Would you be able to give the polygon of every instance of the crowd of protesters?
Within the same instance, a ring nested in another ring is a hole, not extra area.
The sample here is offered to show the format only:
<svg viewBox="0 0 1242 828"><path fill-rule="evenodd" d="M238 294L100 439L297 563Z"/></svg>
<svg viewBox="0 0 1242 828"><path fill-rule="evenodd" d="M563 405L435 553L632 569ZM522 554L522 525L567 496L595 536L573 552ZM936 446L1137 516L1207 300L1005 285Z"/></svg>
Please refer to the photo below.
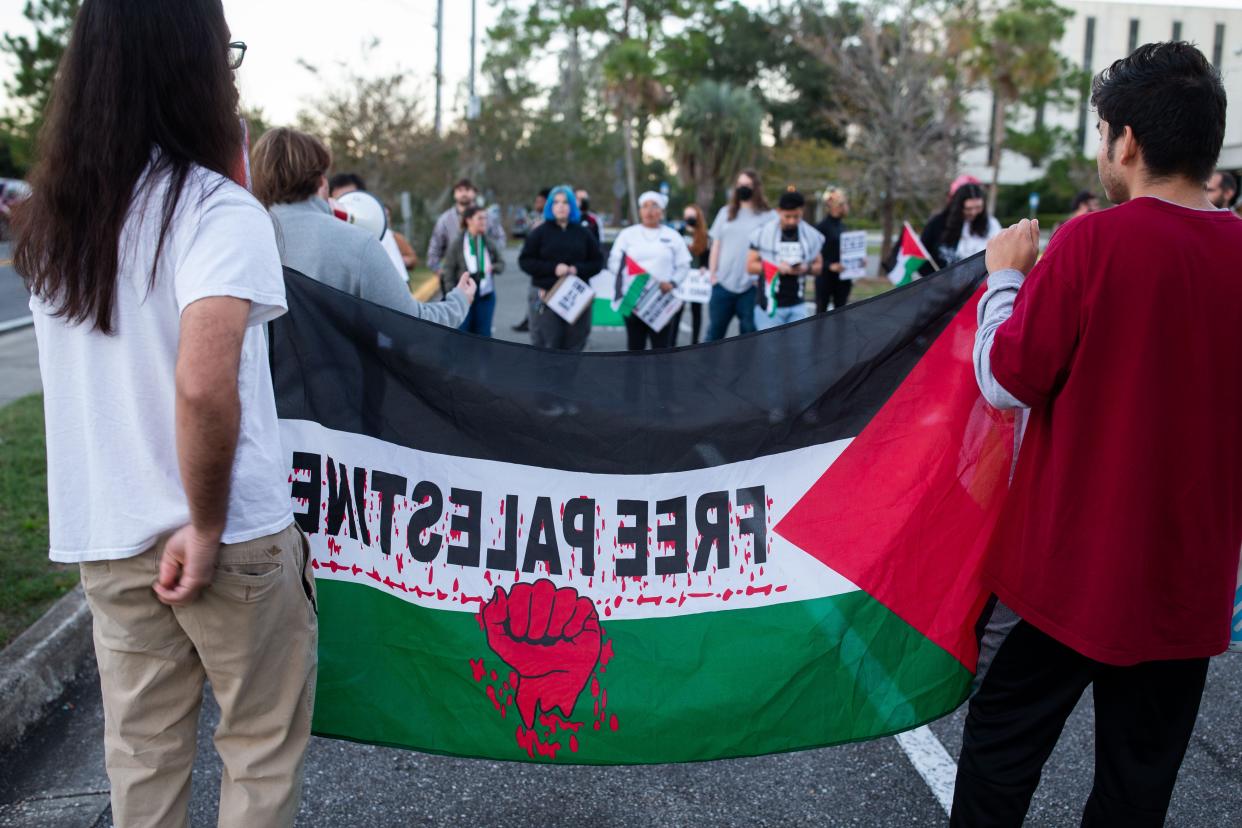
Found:
<svg viewBox="0 0 1242 828"><path fill-rule="evenodd" d="M234 75L245 49L231 40L220 0L143 4L83 2L57 73L28 202L15 215L14 263L30 288L44 394L51 559L79 565L99 665L112 817L119 826L186 824L203 686L209 680L221 710L214 744L223 762L219 824L291 826L298 810L317 671L317 604L308 541L294 522L263 324L287 312L282 263L337 289L486 336L503 258L503 231L490 225L470 181L460 181L428 247L428 264L442 273L443 300L416 303L393 264L407 261L377 206L380 232L341 220L332 200L366 191L358 176L327 177L332 157L319 139L292 129L271 130L253 147L253 194L234 180L243 139ZM1225 132L1225 96L1218 75L1197 48L1175 43L1143 46L1096 78L1091 101L1100 114L1099 173L1111 210L1094 212L1087 197L1040 261L1039 228L1030 220L1001 231L976 181L959 181L924 232L924 244L941 267L986 250L989 287L980 301L974 365L982 396L995 407L1028 410L1012 488L988 552L985 584L1018 616L968 707L951 819L953 825L1021 825L1045 762L1085 687L1094 685L1097 770L1083 825L1161 825L1195 722L1211 656L1224 650L1242 530L1236 497L1242 485L1242 444L1230 414L1242 407L1242 384L1218 367L1242 361L1242 284L1231 265L1242 242L1235 178L1214 168ZM757 171L744 170L705 237L701 204L683 211L684 234L666 224L667 196L649 191L639 197L640 220L617 236L607 261L619 297L635 268L667 295L704 262L711 282L707 340L719 340L735 317L742 332L804 316L806 279L819 278L836 305L845 195L830 191L823 231L804 220L805 196L788 187L771 210ZM549 312L545 299L560 279L597 277L605 259L585 191L550 187L517 261L530 278L529 322L534 345L581 350L591 329L589 314L572 323ZM629 347L669 347L675 331L626 318Z"/></svg>

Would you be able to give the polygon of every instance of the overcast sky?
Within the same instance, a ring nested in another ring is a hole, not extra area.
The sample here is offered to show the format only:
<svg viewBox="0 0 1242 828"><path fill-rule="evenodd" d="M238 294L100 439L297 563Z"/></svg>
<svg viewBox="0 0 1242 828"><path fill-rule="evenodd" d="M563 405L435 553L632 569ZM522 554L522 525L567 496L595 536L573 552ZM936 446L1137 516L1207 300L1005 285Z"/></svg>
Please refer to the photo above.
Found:
<svg viewBox="0 0 1242 828"><path fill-rule="evenodd" d="M272 123L287 123L324 82L298 66L299 58L326 68L342 60L374 75L398 69L409 72L412 87L424 98L426 115L430 119L434 101L435 30L436 0L224 0L225 11L235 38L246 41L250 48L239 77L243 99L249 106L261 106ZM458 117L464 109L463 89L469 66L470 0L445 0L445 70L444 103L447 121ZM0 31L29 31L21 12L25 0L0 0ZM485 48L485 30L497 17L488 0L478 0L479 65ZM1184 6L1242 8L1242 0L1189 0ZM381 40L367 67L360 67L361 49L372 37ZM0 65L0 77L10 75L13 67ZM763 7L768 0L745 0L749 5ZM1164 4L1168 0L1136 0L1141 3ZM538 71L553 72L555 68L545 63Z"/></svg>
<svg viewBox="0 0 1242 828"><path fill-rule="evenodd" d="M412 85L425 99L428 119L434 107L435 28L436 0L223 0L227 19L235 38L245 41L249 48L238 77L244 103L261 106L271 123L289 123L308 99L323 82L298 65L299 58L324 67L344 60L370 75L400 69L409 73ZM444 54L445 72L444 101L447 121L456 117L465 103L458 91L464 88L469 66L470 0L445 0ZM0 30L18 32L30 31L21 13L25 0L0 0ZM479 65L486 29L497 17L488 0L478 0ZM381 40L367 67L360 67L362 47L373 38ZM11 63L0 70L5 78L12 73Z"/></svg>

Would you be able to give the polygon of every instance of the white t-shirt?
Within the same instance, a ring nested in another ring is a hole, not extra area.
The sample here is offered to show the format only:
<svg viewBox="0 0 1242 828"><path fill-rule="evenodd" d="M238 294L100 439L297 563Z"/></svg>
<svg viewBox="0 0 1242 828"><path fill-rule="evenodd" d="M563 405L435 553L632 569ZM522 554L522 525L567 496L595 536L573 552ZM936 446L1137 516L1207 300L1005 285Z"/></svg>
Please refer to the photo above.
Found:
<svg viewBox="0 0 1242 828"><path fill-rule="evenodd" d="M735 294L743 293L756 285L757 278L746 270L752 234L757 228L776 219L776 212L771 210L758 214L748 206L740 206L735 219L729 221L727 205L719 209L708 235L713 242L719 241L721 245L716 274L718 285Z"/></svg>
<svg viewBox="0 0 1242 828"><path fill-rule="evenodd" d="M218 175L196 167L188 179L161 254L153 286L149 278L162 216L167 176L139 186L122 232L114 313L115 335L105 336L86 323L74 325L54 316L39 299L31 299L43 383L47 440L50 558L60 562L115 560L142 553L162 534L189 523L189 508L179 472L175 428L175 370L182 310L198 299L225 295L252 301L239 364L241 415L223 543L236 543L283 530L292 520L285 459L281 447L263 323L286 312L281 268L270 217L246 190Z"/></svg>
<svg viewBox="0 0 1242 828"><path fill-rule="evenodd" d="M969 225L963 226L961 236L956 251L958 260L967 258L986 249L987 242L1001 232L1002 228L998 220L994 216L989 216L987 233L985 237L981 237L974 234Z"/></svg>
<svg viewBox="0 0 1242 828"><path fill-rule="evenodd" d="M398 278L401 284L408 290L408 284L409 274L405 266L403 258L390 227L384 234L380 241L383 248L388 255L394 266Z"/></svg>

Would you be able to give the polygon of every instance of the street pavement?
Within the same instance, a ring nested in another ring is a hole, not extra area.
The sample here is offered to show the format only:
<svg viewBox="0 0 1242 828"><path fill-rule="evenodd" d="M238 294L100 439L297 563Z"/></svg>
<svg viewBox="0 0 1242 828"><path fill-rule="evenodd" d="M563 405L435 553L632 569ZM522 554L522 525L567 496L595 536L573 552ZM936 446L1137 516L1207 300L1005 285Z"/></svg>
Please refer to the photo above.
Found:
<svg viewBox="0 0 1242 828"><path fill-rule="evenodd" d="M501 826L715 826L738 825L915 826L946 824L946 813L911 758L894 737L792 754L692 764L639 767L572 767L457 759L315 737L309 747L299 824L322 826L496 825ZM0 756L0 825L80 828L111 825L102 753L102 715L97 676L93 662L45 721L16 748ZM1242 716L1242 654L1213 659L1200 715L1166 824L1212 828L1242 823ZM1071 717L1047 766L1028 819L1029 826L1076 826L1092 779L1092 712L1089 692ZM221 768L209 742L219 711L209 694L200 720L198 759L193 776L192 825L213 826ZM497 336L523 341L508 328L524 314L525 279L514 268L498 280ZM929 726L952 760L958 756L963 709ZM600 350L624 347L620 331L599 330L592 333L591 348Z"/></svg>
<svg viewBox="0 0 1242 828"><path fill-rule="evenodd" d="M29 296L22 281L12 267L11 260L12 253L10 242L0 243L0 331L9 323L28 318L30 314L27 303Z"/></svg>

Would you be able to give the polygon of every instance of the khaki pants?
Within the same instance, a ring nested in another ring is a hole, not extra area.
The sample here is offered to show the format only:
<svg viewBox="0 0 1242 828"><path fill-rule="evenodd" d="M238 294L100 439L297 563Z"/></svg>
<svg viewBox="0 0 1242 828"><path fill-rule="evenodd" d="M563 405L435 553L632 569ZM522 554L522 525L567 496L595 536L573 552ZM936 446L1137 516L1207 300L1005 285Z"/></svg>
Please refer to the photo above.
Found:
<svg viewBox="0 0 1242 828"><path fill-rule="evenodd" d="M299 805L303 759L309 738L317 660L317 628L313 579L308 567L309 547L295 523L279 533L243 543L221 546L214 582L190 606L173 608L160 603L152 590L165 540L135 558L81 564L82 582L93 615L95 648L100 672L105 720L105 754L115 823L120 828L188 825L190 782L204 679L209 680L222 712L213 740L223 764L219 811L219 826L291 826Z"/></svg>

